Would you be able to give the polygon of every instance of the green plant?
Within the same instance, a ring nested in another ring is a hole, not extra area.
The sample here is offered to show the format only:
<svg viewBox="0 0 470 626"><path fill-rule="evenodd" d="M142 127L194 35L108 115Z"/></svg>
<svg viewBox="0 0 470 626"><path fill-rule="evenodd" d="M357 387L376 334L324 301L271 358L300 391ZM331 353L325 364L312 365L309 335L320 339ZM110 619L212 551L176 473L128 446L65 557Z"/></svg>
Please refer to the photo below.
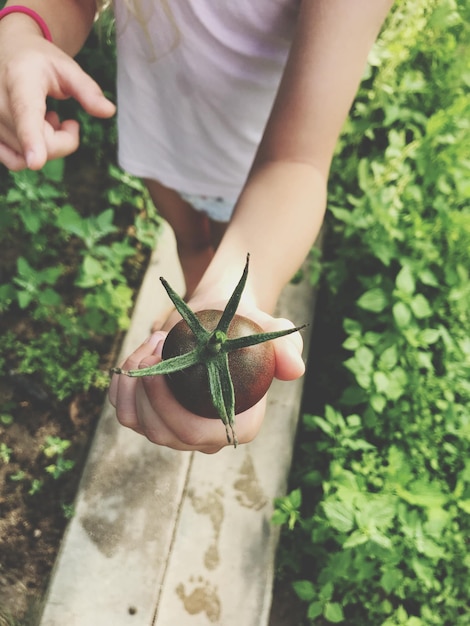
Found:
<svg viewBox="0 0 470 626"><path fill-rule="evenodd" d="M68 520L72 518L75 514L75 509L73 504L62 503L61 506L64 517Z"/></svg>
<svg viewBox="0 0 470 626"><path fill-rule="evenodd" d="M71 444L70 440L66 440L59 437L47 436L43 451L44 455L49 459L53 459L55 461L45 468L48 473L56 480L74 467L75 463L74 460L66 459L64 455L69 448Z"/></svg>
<svg viewBox="0 0 470 626"><path fill-rule="evenodd" d="M7 446L4 442L0 442L0 459L3 463L8 464L10 460L12 451L12 449Z"/></svg>
<svg viewBox="0 0 470 626"><path fill-rule="evenodd" d="M0 423L5 426L10 426L13 422L13 417L11 413L6 411L12 410L14 406L13 403L6 403L6 405L4 408L5 412L0 413Z"/></svg>
<svg viewBox="0 0 470 626"><path fill-rule="evenodd" d="M134 208L137 212L133 230L134 237L145 246L153 249L161 226L161 221L156 208L151 199L148 191L142 180L130 175L114 166L110 164L109 171L110 178L116 183L109 187L107 198L111 206L117 207L122 206L123 202L127 203Z"/></svg>
<svg viewBox="0 0 470 626"><path fill-rule="evenodd" d="M292 483L294 497L279 500L274 520L285 524L284 540L299 552L289 560L297 593L306 603L307 617L312 624L339 623L380 626L468 626L470 599L465 583L470 567L466 542L470 528L470 477L468 460L470 449L470 290L469 253L470 247L469 160L470 123L469 4L451 0L444 2L398 3L371 57L370 66L339 145L331 176L329 225L324 252L321 296L326 313L321 322L331 330L327 347L328 370L321 370L316 410L304 416L299 451Z"/></svg>
<svg viewBox="0 0 470 626"><path fill-rule="evenodd" d="M25 471L22 470L18 470L16 471L10 475L10 480L11 480L15 482L19 482L23 481L26 477L26 475Z"/></svg>
<svg viewBox="0 0 470 626"><path fill-rule="evenodd" d="M286 496L275 499L275 505L276 507L272 517L272 522L277 525L286 525L289 530L293 530L297 522L301 520L301 515L302 493L301 489L295 489Z"/></svg>
<svg viewBox="0 0 470 626"><path fill-rule="evenodd" d="M13 282L17 287L17 297L19 306L23 309L29 306L33 299L38 307L48 307L55 306L61 303L61 297L52 287L56 284L64 269L59 265L39 270L33 268L24 257L17 258L17 275L13 278Z"/></svg>
<svg viewBox="0 0 470 626"><path fill-rule="evenodd" d="M116 232L117 228L114 223L114 210L110 208L95 216L83 217L70 205L65 205L58 214L57 225L63 230L77 237L83 242L85 249L75 285L88 291L83 299L85 310L84 320L91 330L111 333L116 327L125 329L129 322L128 312L131 306L132 291L126 283L124 265L127 260L135 255L135 249L127 240L108 243L101 242Z"/></svg>
<svg viewBox="0 0 470 626"><path fill-rule="evenodd" d="M75 393L88 390L94 386L102 389L102 376L99 371L99 354L88 349L83 344L82 337L77 334L64 337L57 329L51 329L38 336L23 342L10 332L0 339L0 345L5 352L11 353L15 366L15 373L33 376L46 387L50 395L61 401Z"/></svg>
<svg viewBox="0 0 470 626"><path fill-rule="evenodd" d="M28 234L37 236L44 226L52 223L58 201L64 197L63 190L60 185L63 175L64 162L60 159L49 163L41 172L26 170L10 173L14 184L9 189L6 195L5 200L7 207L19 209L16 214L21 221L25 230Z"/></svg>
<svg viewBox="0 0 470 626"><path fill-rule="evenodd" d="M111 209L107 209L98 215L94 215L89 217L83 217L70 205L64 205L61 209L57 217L57 225L64 231L76 236L82 240L87 250L89 251L93 250L99 241L108 235L115 233L117 229L113 222L114 220L114 211Z"/></svg>
<svg viewBox="0 0 470 626"><path fill-rule="evenodd" d="M44 481L40 479L36 478L35 478L31 481L31 485L28 494L32 496L38 493L42 490L44 483Z"/></svg>

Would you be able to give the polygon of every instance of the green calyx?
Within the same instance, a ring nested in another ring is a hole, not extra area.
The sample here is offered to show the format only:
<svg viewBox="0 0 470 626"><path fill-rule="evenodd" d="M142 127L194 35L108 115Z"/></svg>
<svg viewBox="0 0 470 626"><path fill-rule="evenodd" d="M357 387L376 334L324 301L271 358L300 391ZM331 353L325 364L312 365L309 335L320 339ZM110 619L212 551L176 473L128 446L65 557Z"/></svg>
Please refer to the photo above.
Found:
<svg viewBox="0 0 470 626"><path fill-rule="evenodd" d="M212 401L220 417L226 428L228 442L236 447L238 443L234 428L235 424L235 401L234 390L229 368L228 357L229 352L245 348L290 334L303 329L305 325L285 330L261 333L229 339L227 334L230 324L236 313L247 279L249 263L248 253L243 273L224 310L216 328L209 332L201 323L197 316L174 290L164 278L160 279L167 293L181 316L195 336L197 347L187 353L166 359L153 366L135 370L124 370L120 368L112 368L111 373L122 374L132 377L140 377L174 373L187 368L196 364L204 364L207 371Z"/></svg>

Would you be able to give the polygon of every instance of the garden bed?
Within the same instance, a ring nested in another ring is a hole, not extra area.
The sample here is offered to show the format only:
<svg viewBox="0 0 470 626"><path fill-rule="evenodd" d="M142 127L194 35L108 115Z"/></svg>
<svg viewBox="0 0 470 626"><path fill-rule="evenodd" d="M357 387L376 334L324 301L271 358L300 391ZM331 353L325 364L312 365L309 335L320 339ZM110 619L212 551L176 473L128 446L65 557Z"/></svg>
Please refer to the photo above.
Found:
<svg viewBox="0 0 470 626"><path fill-rule="evenodd" d="M274 519L284 527L278 563L282 582L291 581L299 598L305 602L305 622L310 624L343 623L352 626L467 626L470 622L468 537L470 528L470 338L470 186L470 95L469 5L465 2L437 2L398 3L371 57L371 63L339 145L330 178L328 225L316 316L320 333L312 338L312 400L301 424L288 497L279 500Z"/></svg>
<svg viewBox="0 0 470 626"><path fill-rule="evenodd" d="M59 164L44 173L20 173L5 188L2 210L2 255L0 261L1 354L0 408L0 624L28 624L28 613L34 614L44 592L67 521L73 513L73 503L84 460L104 400L109 367L114 364L130 311L129 305L138 289L147 265L157 228L151 215L144 236L137 235L136 221L147 219L147 209L137 189L132 194L126 184L109 178L108 169L90 162L89 155L81 153L68 163L66 172ZM91 267L93 259L103 269L107 260L101 256L100 245L123 252L125 244L130 248L118 259L114 255L116 274L103 281L95 275L83 273L85 266ZM111 289L121 290L122 300L111 305L108 297ZM98 224L95 217L106 212L107 217ZM83 240L89 234L88 248ZM114 199L107 194L112 187Z"/></svg>

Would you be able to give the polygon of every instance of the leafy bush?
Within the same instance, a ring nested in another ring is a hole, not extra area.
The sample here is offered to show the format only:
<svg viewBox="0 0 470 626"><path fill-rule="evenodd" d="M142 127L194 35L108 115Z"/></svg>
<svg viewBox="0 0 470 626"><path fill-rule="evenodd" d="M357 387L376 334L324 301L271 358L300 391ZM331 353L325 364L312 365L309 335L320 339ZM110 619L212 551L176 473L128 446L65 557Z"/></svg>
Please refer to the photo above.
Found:
<svg viewBox="0 0 470 626"><path fill-rule="evenodd" d="M311 624L338 623L353 625L464 626L470 622L468 535L470 531L470 205L470 61L470 6L465 1L420 1L398 4L371 56L369 69L340 143L331 178L329 227L323 271L322 305L333 320L331 328L343 345L327 346L343 364L322 375L320 384L330 386L314 414L304 415L298 459L292 478L293 491L277 503L274 521L285 525L284 539L292 554L282 556L286 567L294 571L296 593L307 602L307 618Z"/></svg>

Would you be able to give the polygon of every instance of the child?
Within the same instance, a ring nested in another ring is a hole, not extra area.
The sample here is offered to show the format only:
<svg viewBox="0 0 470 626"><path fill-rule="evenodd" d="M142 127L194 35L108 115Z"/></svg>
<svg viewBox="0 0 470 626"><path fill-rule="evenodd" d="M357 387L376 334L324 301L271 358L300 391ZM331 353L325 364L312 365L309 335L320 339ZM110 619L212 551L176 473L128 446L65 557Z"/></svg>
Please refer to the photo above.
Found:
<svg viewBox="0 0 470 626"><path fill-rule="evenodd" d="M270 316L282 289L302 263L320 230L326 204L327 179L335 144L358 87L370 49L394 0L225 0L115 0L118 61L118 110L119 156L122 166L145 179L157 208L174 229L190 306L194 309L223 308L239 275L247 251L251 254L250 273L239 311L270 331L291 325ZM84 43L96 13L95 0L25 0L21 5L0 14L0 162L13 170L42 167L47 160L71 154L78 146L78 124L73 120L62 121L46 109L46 97L58 98L73 97L92 115L105 118L114 114L114 106L72 59ZM139 379L114 376L109 393L120 423L142 433L155 443L183 450L217 451L227 443L222 423L188 414L172 397L162 377ZM300 337L297 333L276 341L276 376L287 381L303 375ZM166 332L179 319L174 315L124 362L124 369L157 363ZM261 426L265 407L264 400L236 418L239 443L251 441Z"/></svg>

